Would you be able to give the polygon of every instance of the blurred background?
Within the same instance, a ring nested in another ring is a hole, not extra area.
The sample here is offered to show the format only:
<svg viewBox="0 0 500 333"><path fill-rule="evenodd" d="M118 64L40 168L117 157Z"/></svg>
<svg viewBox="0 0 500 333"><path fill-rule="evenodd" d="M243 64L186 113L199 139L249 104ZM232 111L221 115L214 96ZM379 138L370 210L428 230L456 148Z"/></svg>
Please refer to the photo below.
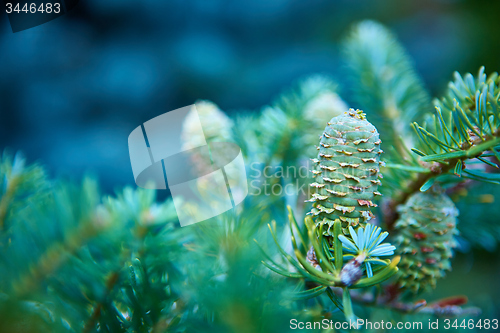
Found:
<svg viewBox="0 0 500 333"><path fill-rule="evenodd" d="M68 175L78 178L87 171L98 176L105 190L109 192L126 184L134 184L128 153L127 137L136 126L162 113L194 103L197 99L210 99L228 113L243 111L255 112L293 82L309 74L322 73L331 74L342 87L343 77L338 45L353 22L368 18L382 22L394 31L414 60L418 71L433 95L442 93L454 70L475 72L484 64L487 72L500 70L500 1L472 0L407 1L339 0L239 0L163 0L81 0L78 6L67 15L40 26L13 34L4 10L0 14L0 147L23 151L30 161L41 160L53 175ZM350 96L341 96L348 101Z"/></svg>

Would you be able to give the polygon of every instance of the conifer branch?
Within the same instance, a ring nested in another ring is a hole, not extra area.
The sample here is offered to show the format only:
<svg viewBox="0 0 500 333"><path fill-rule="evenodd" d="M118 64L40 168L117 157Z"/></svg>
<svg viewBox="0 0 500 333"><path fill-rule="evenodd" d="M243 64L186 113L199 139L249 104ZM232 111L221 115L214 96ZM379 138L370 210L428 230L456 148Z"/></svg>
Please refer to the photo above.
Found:
<svg viewBox="0 0 500 333"><path fill-rule="evenodd" d="M462 296L451 297L428 304L424 299L413 302L404 302L390 297L391 293L391 290L386 290L386 295L376 294L369 292L356 290L352 290L350 294L352 301L358 304L379 308L384 308L407 314L425 313L436 316L457 317L469 315L472 316L477 316L481 314L481 309L472 306L470 307L462 307L468 300ZM342 295L342 289L337 287L330 287L330 290L340 298Z"/></svg>
<svg viewBox="0 0 500 333"><path fill-rule="evenodd" d="M98 319L99 319L103 305L103 303L99 302L95 306L89 319L85 325L82 331L85 333L90 332L94 329ZM103 296L103 299L107 298L111 293L119 278L119 272L112 272L109 276L106 281L106 286L105 288L106 292Z"/></svg>
<svg viewBox="0 0 500 333"><path fill-rule="evenodd" d="M3 155L0 166L0 331L15 331L26 321L33 321L29 329L42 322L43 331L66 332L82 329L86 332L148 332L209 330L214 331L281 331L298 312L304 321L313 321L333 309L354 320L357 304L370 320L377 315L407 315L410 322L419 314L450 317L479 314L479 308L465 306L466 298L458 296L428 304L424 301L409 301L410 294L429 290L450 266L457 235L458 208L463 216L458 226L464 239L492 250L500 237L500 228L494 217L496 207L484 207L498 199L500 190L485 186L500 184L500 80L496 73L486 77L482 68L477 77L456 75L443 99L435 101L436 111L429 107L429 97L401 45L387 29L375 22L364 22L356 26L344 44L355 103L368 113L351 111L348 119L338 115L347 110L332 80L318 75L305 80L286 92L260 114L236 118L235 124L211 102L198 103L206 140L236 141L247 161L266 167L301 168L315 153L313 194L289 193L249 195L239 208L185 229L175 226L178 211L171 200L157 202L153 191L126 188L122 193L101 199L95 182L85 181L82 187L63 184L50 191L42 168L24 165L23 158ZM383 193L386 227L393 230L390 235L375 221L376 198ZM293 181L309 183L310 177L268 174L272 185ZM441 191L441 200L432 194L441 186L464 198L457 206ZM480 181L477 198L464 192L463 179ZM274 240L277 250L257 257L251 238L266 249ZM303 216L305 198L315 203L302 224L293 215ZM388 154L387 164L379 159L382 147ZM271 238L261 228L270 221ZM376 124L383 140L382 145L376 128L364 122L369 120ZM283 230L287 220L283 209L288 203L288 230Z"/></svg>
<svg viewBox="0 0 500 333"><path fill-rule="evenodd" d="M20 180L19 176L15 176L11 178L9 182L6 190L0 201L0 231L4 231L3 230L5 226L5 222L7 215L9 206L15 194L18 185L20 181Z"/></svg>
<svg viewBox="0 0 500 333"><path fill-rule="evenodd" d="M91 238L94 237L103 230L104 224L100 221L86 221L70 233L62 243L55 244L50 247L29 270L26 274L13 284L13 289L18 298L22 298L29 295L38 288L41 282L48 276L54 272L72 255L84 244Z"/></svg>
<svg viewBox="0 0 500 333"><path fill-rule="evenodd" d="M406 191L402 191L399 195L396 195L391 198L388 203L384 205L384 214L385 216L384 221L388 230L391 231L398 217L397 208L400 205L405 203L412 194L417 192L427 183L432 179L438 175L446 173L452 169L453 165L449 163L441 167L437 167L429 168L429 172L425 172L418 173L417 177L411 181L407 186Z"/></svg>
<svg viewBox="0 0 500 333"><path fill-rule="evenodd" d="M500 82L498 74L494 73L487 77L482 66L476 79L469 72L464 78L455 72L455 80L449 84L449 89L443 100L436 100L436 112L428 116L426 121L421 125L414 123L412 125L419 138L418 145L411 150L420 157L417 161L404 161L405 164L389 164L390 168L405 170L413 179L409 182L400 181L403 185L400 189L400 193L393 195L386 207L385 213L386 217L385 222L390 230L397 218L396 208L401 204L405 203L412 193L419 191L425 191L432 186L439 175L454 174L460 180L464 178L500 184L500 176L496 173L489 173L479 170L471 170L467 168L467 160L477 159L487 165L495 164L482 157L489 153L498 158L500 154L497 150L500 144ZM412 167L425 167L429 172L412 172Z"/></svg>
<svg viewBox="0 0 500 333"><path fill-rule="evenodd" d="M394 145L398 154L406 154L404 146L412 143L412 136L408 127L408 123L421 119L422 115L431 110L430 98L421 80L413 68L411 59L392 33L386 28L380 24L372 21L363 21L354 27L343 45L344 58L347 64L348 76L352 84L351 94L354 98L353 102L367 113L368 119L373 122L379 130L384 146L388 147ZM404 140L399 140L399 136L403 136Z"/></svg>
<svg viewBox="0 0 500 333"><path fill-rule="evenodd" d="M21 208L30 200L34 198L40 199L37 195L44 193L47 187L45 172L42 168L37 165L26 166L24 157L19 153L13 157L5 151L0 158L0 175L3 175L0 179L0 232L8 229L7 220L11 212L16 212L16 207Z"/></svg>

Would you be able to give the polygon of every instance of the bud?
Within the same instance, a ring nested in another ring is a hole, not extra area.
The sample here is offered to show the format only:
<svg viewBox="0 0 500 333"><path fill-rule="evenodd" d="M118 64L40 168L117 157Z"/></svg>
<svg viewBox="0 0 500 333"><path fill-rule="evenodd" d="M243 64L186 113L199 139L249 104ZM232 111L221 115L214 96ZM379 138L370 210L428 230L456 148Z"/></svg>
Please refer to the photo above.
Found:
<svg viewBox="0 0 500 333"><path fill-rule="evenodd" d="M351 260L345 265L341 271L340 276L341 283L347 287L351 286L357 282L363 276L363 272L361 268L361 265L364 261L366 257L364 255L360 255L355 258Z"/></svg>

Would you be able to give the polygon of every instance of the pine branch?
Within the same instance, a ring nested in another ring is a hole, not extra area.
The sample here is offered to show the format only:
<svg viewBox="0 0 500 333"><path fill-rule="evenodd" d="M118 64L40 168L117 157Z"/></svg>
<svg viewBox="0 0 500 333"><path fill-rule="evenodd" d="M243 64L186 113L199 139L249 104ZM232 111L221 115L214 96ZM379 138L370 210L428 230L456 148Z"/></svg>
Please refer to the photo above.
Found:
<svg viewBox="0 0 500 333"><path fill-rule="evenodd" d="M388 203L385 203L383 208L384 212L384 221L388 230L391 231L398 217L397 208L400 205L405 203L412 194L421 190L425 184L427 184L435 177L442 174L446 173L452 169L452 164L449 164L442 167L432 167L428 170L431 172L419 173L416 179L414 179L407 184L404 192L394 196L390 199Z"/></svg>
<svg viewBox="0 0 500 333"><path fill-rule="evenodd" d="M234 131L236 142L241 146L247 160L252 162L251 169L263 175L265 169L269 170L262 182L268 188L259 192L268 194L265 199L267 205L271 206L271 200L280 200L292 205L299 210L303 209L305 197L301 190L297 194L284 191L277 195L268 190L275 187L286 188L290 184L299 187L305 187L312 179L298 175L301 168L308 167L309 159L317 154L316 146L318 142L319 135L328 121L334 117L347 111L348 107L337 93L337 86L331 78L321 75L313 75L295 83L291 88L286 90L269 106L263 107L259 116L241 116L236 119ZM288 170L279 175L279 170Z"/></svg>
<svg viewBox="0 0 500 333"><path fill-rule="evenodd" d="M12 200L17 189L17 187L20 181L20 177L19 176L15 176L10 179L10 180L7 186L7 188L5 192L0 201L0 231L4 229L5 222L8 211L9 206Z"/></svg>
<svg viewBox="0 0 500 333"><path fill-rule="evenodd" d="M102 302L98 302L94 309L89 319L85 325L82 331L85 333L90 332L94 329L98 319L100 317L103 304ZM119 272L112 272L107 279L106 284L106 294L102 297L105 298L111 293L119 278Z"/></svg>
<svg viewBox="0 0 500 333"><path fill-rule="evenodd" d="M270 165L274 162L278 162L284 166L297 165L297 159L308 155L317 143L319 133L330 119L346 111L348 107L337 94L337 86L330 78L320 75L314 75L296 83L293 87L282 93L272 105L263 109L259 122L260 126L259 132L262 143L261 148L266 154L264 159L265 165Z"/></svg>
<svg viewBox="0 0 500 333"><path fill-rule="evenodd" d="M7 221L9 217L13 215L19 210L25 207L30 202L41 198L40 196L47 193L48 185L45 174L45 170L36 164L27 166L25 164L25 160L22 154L18 153L13 157L5 151L0 158L0 232L4 231L9 227Z"/></svg>
<svg viewBox="0 0 500 333"><path fill-rule="evenodd" d="M427 191L441 175L456 175L459 181L465 178L493 183L500 184L500 176L496 173L488 173L480 170L468 169L466 162L472 159L477 159L487 165L493 164L481 156L487 156L488 152L496 157L500 157L498 150L500 143L500 80L497 73L493 73L487 78L482 67L475 80L471 74L467 74L464 79L456 72L454 81L450 83L448 92L441 101L434 101L437 105L435 113L427 117L427 121L422 125L413 122L413 127L418 136L419 140L417 147L411 150L419 156L418 163L429 171L425 172L414 172L410 182L403 182L405 188L400 191L397 195L393 195L385 211L387 225L390 230L397 218L396 209L398 205L405 203L409 196L416 191ZM391 168L406 169L411 174L410 168L416 164L405 161L406 164L390 165Z"/></svg>
<svg viewBox="0 0 500 333"><path fill-rule="evenodd" d="M171 300L165 288L173 288L163 280L162 276L168 274L172 280L174 273L165 269L170 267L169 258L163 257L163 261L150 260L153 255L172 253L168 247L173 245L178 246L177 241L181 239L181 234L169 224L176 216L171 200L159 206L154 203L155 197L155 192L146 190L134 190L127 188L115 198L107 198L106 207L112 217L123 227L123 223L130 223L130 230L118 230L124 232L119 239L127 238L126 246L122 245L118 248L119 254L113 256L112 268L107 275L102 292L96 295L92 312L84 327L85 332L92 331L98 323L105 323L107 319L105 314L116 314L118 324L138 331L146 327L152 327L159 322L162 306ZM170 238L165 238L155 232L160 227L176 241L172 244ZM151 238L157 239L152 251L150 242ZM127 276L124 272L128 267L130 272ZM116 312L118 308L126 315ZM121 293L113 292L120 289ZM125 294L125 299L120 295Z"/></svg>
<svg viewBox="0 0 500 333"><path fill-rule="evenodd" d="M370 121L374 123L378 129L385 147L395 145L399 154L405 154L403 141L398 139L400 135L404 138L411 147L412 135L408 130L407 124L420 119L422 115L431 110L430 98L420 79L413 68L412 62L402 46L398 42L394 35L383 26L373 21L364 21L354 27L344 43L344 57L347 64L349 77L351 81L351 93L357 106L366 112Z"/></svg>
<svg viewBox="0 0 500 333"><path fill-rule="evenodd" d="M380 228L368 224L364 227L359 227L356 232L350 227L350 236L343 235L340 219L336 221L330 236L324 236L324 225L316 225L310 217L306 217L305 222L306 228L305 233L301 231L290 207L288 207L289 212L288 219L295 259L282 248L276 238L276 226L268 225L275 243L283 257L295 268L297 272L290 272L266 255L270 263L264 262L264 265L276 273L289 278L303 278L314 283L317 287L294 293L292 299L307 299L316 297L326 292L333 302L345 315L347 319L354 319L351 300L351 289L365 288L378 285L393 276L398 270L397 266L400 260L399 256L389 259L380 259L379 257L392 255L395 248L387 243L381 243L388 236L387 232L382 233ZM340 287L342 301L331 292L334 288L330 287ZM311 247L306 254L305 249ZM294 229L297 233L297 238Z"/></svg>
<svg viewBox="0 0 500 333"><path fill-rule="evenodd" d="M464 315L476 316L480 315L481 311L478 307L464 307L460 306L467 302L467 299L462 296L451 297L428 304L425 300L419 300L415 302L404 302L395 300L388 296L379 294L375 295L371 292L361 291L356 290L351 292L351 297L353 302L371 307L384 308L407 314L423 313L438 316L453 317L466 316ZM341 288L334 287L330 287L330 290L338 296L341 296L343 292ZM391 291L387 291L387 295L391 295Z"/></svg>
<svg viewBox="0 0 500 333"><path fill-rule="evenodd" d="M85 221L68 236L62 243L52 245L29 270L26 274L13 284L13 288L18 298L23 298L29 295L39 287L41 282L48 276L56 271L72 255L84 244L90 239L102 231L106 224L101 221Z"/></svg>

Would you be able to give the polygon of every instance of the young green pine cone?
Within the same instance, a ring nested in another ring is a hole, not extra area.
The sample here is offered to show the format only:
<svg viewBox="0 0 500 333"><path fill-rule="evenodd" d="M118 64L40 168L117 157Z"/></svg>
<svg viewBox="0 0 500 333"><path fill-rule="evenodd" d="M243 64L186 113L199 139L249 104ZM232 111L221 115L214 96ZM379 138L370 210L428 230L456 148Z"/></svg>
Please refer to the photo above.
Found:
<svg viewBox="0 0 500 333"><path fill-rule="evenodd" d="M379 177L380 157L381 152L379 135L375 127L365 119L365 114L361 111L351 109L342 115L333 118L326 127L320 141L318 158L313 160L315 167L313 171L316 181L310 185L317 190L309 201L313 202L313 208L310 213L314 216L316 222L329 226L323 230L326 235L332 235L334 221L338 219L342 222L343 232L348 235L348 227L351 226L355 228L359 225L364 226L373 216L370 208L377 206L372 201L374 197L381 194L377 190L380 183Z"/></svg>
<svg viewBox="0 0 500 333"><path fill-rule="evenodd" d="M445 275L445 270L451 270L450 261L452 254L452 249L457 245L453 235L458 233L456 227L458 212L454 204L447 195L430 191L424 193L420 192L412 195L405 205L399 206L400 217L394 226L395 232L394 242L398 253L402 258L398 266L400 270L399 285L403 288L418 293L435 287L437 279Z"/></svg>

